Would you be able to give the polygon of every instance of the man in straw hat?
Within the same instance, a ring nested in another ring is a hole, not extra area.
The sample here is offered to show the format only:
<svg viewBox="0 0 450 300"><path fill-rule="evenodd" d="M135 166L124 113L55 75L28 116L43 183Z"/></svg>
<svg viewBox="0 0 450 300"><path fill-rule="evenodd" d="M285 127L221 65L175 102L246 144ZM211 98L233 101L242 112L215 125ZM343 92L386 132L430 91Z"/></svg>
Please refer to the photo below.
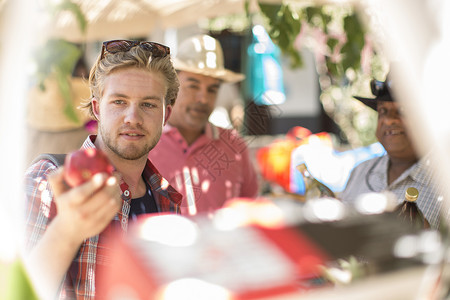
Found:
<svg viewBox="0 0 450 300"><path fill-rule="evenodd" d="M386 81L380 81L373 79L371 83L371 91L375 98L354 97L369 107L378 112L378 117L376 133L376 137L386 150L386 155L366 161L355 167L350 176L346 188L339 197L345 202L353 202L361 194L373 192L389 191L395 194L399 203L403 202L406 189L413 186L419 190L419 197L416 203L426 218L434 228L438 228L442 201L443 196L437 191L433 174L429 166L429 161L426 157L420 158L414 146L405 123L400 104L395 99L392 88L392 77L388 75Z"/></svg>
<svg viewBox="0 0 450 300"><path fill-rule="evenodd" d="M210 212L221 207L228 199L238 197L255 197L258 192L257 176L251 161L245 141L234 130L217 127L211 124L208 120L215 107L218 91L222 82L237 82L244 79L244 75L233 72L224 68L223 52L220 43L209 35L197 35L189 38L180 44L177 56L173 59L175 68L178 72L180 87L176 105L168 122L164 129L161 140L149 156L161 172L178 191L184 195L184 200L181 213L193 215L199 212Z"/></svg>
<svg viewBox="0 0 450 300"><path fill-rule="evenodd" d="M28 251L25 260L30 276L42 299L94 299L99 271L110 263L109 250L105 240L113 230L126 232L129 221L133 221L137 215L158 212L179 212L182 196L170 186L148 159L148 154L160 138L163 126L169 117L179 89L177 75L170 59L170 48L157 43L122 40L103 42L102 50L90 73L89 83L92 97L85 107L98 122L98 135L90 135L81 148L98 148L106 154L115 169L115 177L101 172L84 184L70 189L64 181L64 167L59 168L50 160L42 159L31 166L26 173L26 247Z"/></svg>

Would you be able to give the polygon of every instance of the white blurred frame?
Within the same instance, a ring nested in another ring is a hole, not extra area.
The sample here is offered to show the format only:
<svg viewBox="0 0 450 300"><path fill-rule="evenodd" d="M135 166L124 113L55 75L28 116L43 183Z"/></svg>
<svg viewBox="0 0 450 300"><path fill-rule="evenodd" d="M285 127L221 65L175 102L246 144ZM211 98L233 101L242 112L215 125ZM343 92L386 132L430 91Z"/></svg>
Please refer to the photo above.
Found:
<svg viewBox="0 0 450 300"><path fill-rule="evenodd" d="M385 49L391 60L401 59L402 70L394 76L397 83L398 100L404 104L408 116L407 121L413 132L413 138L419 150L425 153L430 146L437 152L432 161L434 168L440 173L439 180L445 189L446 195L450 195L450 150L449 92L448 70L450 70L450 2L446 0L362 0L357 1L364 12L377 20ZM33 44L33 37L37 36L33 30L36 26L36 16L33 7L35 1L23 0L0 0L0 134L1 146L0 164L2 171L0 186L2 193L0 200L0 262L14 259L17 254L19 241L22 236L22 210L23 188L22 184L25 158L25 121L27 78L30 63L29 52ZM445 196L444 205L449 207L449 197Z"/></svg>
<svg viewBox="0 0 450 300"><path fill-rule="evenodd" d="M30 52L33 42L32 28L35 28L35 12L33 6L34 1L20 0L2 0L0 4L0 108L0 164L1 168L0 187L2 194L0 198L0 262L10 262L16 259L19 253L19 244L23 235L23 186L25 154L25 117L27 78L30 68Z"/></svg>

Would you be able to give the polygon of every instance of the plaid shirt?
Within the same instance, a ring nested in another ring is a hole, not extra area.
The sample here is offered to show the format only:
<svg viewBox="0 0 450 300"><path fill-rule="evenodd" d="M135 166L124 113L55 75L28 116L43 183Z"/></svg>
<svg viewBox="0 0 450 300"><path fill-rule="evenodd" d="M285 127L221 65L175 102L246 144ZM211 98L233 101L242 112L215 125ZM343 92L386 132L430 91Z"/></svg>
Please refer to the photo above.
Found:
<svg viewBox="0 0 450 300"><path fill-rule="evenodd" d="M96 269L99 265L108 265L108 250L105 246L104 239L107 234L120 223L123 232L126 232L128 223L129 205L132 196L128 189L128 185L122 181L120 185L123 199L122 210L103 232L84 241L64 278L60 293L60 299L95 299ZM27 170L25 179L26 197L26 248L30 249L35 246L56 214L56 208L50 186L47 182L47 176L58 168L48 160L40 160L34 164ZM180 213L182 195L172 188L151 163L148 159L143 172L143 177L150 186L159 212L171 212ZM95 148L94 144L95 136L90 136L85 141L82 148Z"/></svg>
<svg viewBox="0 0 450 300"><path fill-rule="evenodd" d="M449 220L449 214L441 212L444 196L431 169L429 160L426 156L412 166L388 186L387 174L388 170L389 157L385 155L383 156L374 158L364 162L357 166L352 172L348 181L346 188L339 197L344 201L351 203L355 201L358 195L365 193L388 191L392 192L396 195L399 205L404 199L405 191L410 187L418 188L419 196L416 202L419 208L422 212L433 228L437 229L439 226L441 215L444 219Z"/></svg>

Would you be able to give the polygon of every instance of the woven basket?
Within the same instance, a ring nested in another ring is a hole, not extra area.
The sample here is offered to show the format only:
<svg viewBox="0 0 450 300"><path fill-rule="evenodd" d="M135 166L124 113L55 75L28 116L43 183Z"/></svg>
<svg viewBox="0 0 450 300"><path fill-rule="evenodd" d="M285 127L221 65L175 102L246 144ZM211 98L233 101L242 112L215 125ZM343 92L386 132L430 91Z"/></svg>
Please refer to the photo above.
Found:
<svg viewBox="0 0 450 300"><path fill-rule="evenodd" d="M87 81L81 78L71 78L70 80L72 93L72 102L73 108L78 118L79 122L75 122L67 117L64 112L65 102L60 92L56 81L52 79L47 79L44 84L46 88L45 91L41 91L37 86L31 89L28 96L27 117L27 123L33 128L39 130L56 132L69 130L83 127L84 125L90 118L86 113L77 108L81 103L90 97L90 91Z"/></svg>

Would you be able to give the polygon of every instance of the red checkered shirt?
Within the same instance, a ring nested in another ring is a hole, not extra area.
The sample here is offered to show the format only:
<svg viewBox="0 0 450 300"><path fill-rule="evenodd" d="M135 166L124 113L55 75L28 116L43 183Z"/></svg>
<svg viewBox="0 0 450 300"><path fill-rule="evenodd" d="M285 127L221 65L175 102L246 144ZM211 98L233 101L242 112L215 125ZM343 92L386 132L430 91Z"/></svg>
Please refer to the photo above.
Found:
<svg viewBox="0 0 450 300"><path fill-rule="evenodd" d="M84 241L64 278L59 295L60 299L95 299L96 268L101 265L107 265L109 260L107 247L105 243L105 235L120 224L122 231L126 232L128 223L129 205L132 196L128 189L128 185L122 181L120 185L123 198L122 211L116 215L111 223L103 232ZM56 214L56 208L52 192L47 180L48 175L57 168L50 160L40 160L32 165L27 171L25 179L26 197L26 246L28 250L35 246ZM182 197L159 173L148 159L143 172L143 177L150 187L159 212L173 212L179 214ZM92 135L85 140L82 148L95 148L94 143L96 136Z"/></svg>

